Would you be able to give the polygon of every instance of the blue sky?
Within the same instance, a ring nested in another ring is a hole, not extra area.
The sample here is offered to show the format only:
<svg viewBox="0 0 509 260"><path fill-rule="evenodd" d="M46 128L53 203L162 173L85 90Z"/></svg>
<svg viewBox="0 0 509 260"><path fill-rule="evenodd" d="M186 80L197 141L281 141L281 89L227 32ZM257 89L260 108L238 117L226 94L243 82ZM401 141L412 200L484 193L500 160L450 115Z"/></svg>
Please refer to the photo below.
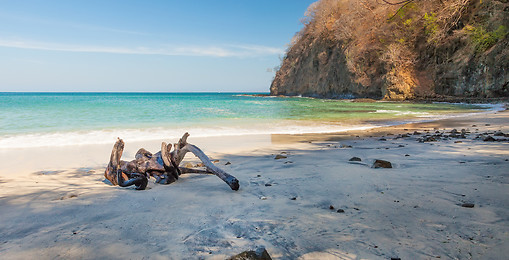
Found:
<svg viewBox="0 0 509 260"><path fill-rule="evenodd" d="M0 91L161 91L165 92L190 91L268 92L271 81L275 73L269 70L280 64L280 58L294 34L303 26L300 22L306 9L315 0L224 0L137 1L119 0L89 0L85 1L55 0L0 0Z"/></svg>

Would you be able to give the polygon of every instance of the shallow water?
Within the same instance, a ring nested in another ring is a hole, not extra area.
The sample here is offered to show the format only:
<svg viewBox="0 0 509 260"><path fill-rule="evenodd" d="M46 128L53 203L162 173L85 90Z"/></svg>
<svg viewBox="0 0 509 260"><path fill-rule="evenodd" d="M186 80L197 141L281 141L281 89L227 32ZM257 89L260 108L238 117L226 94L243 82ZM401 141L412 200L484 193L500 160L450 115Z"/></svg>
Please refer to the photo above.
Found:
<svg viewBox="0 0 509 260"><path fill-rule="evenodd" d="M363 129L386 125L425 120L496 109L492 106L441 103L433 104L424 104L389 102L359 103L346 100L327 100L293 97L268 97L244 95L240 93L0 93L0 148L110 143L118 136L133 141L175 138L187 131L194 136L211 136L257 134L288 134L338 132L355 129Z"/></svg>

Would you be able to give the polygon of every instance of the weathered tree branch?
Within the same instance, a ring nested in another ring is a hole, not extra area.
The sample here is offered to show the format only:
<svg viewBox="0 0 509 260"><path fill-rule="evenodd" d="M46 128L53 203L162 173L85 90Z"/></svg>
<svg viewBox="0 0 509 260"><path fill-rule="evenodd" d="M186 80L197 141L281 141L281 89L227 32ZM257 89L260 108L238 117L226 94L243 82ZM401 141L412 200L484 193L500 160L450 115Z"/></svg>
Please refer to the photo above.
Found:
<svg viewBox="0 0 509 260"><path fill-rule="evenodd" d="M120 160L124 148L124 144L123 140L119 138L113 147L109 162L104 175L113 185L117 185L124 187L135 185L137 189L145 189L148 183L148 178L154 177L157 183L164 184L169 184L175 182L181 174L187 173L210 174L214 174L230 186L232 190L239 190L239 181L233 176L227 173L213 164L207 155L200 149L194 145L187 143L188 133L185 133L178 143L173 145L175 150L171 151L172 145L164 142L161 145L161 151L155 154L153 154L143 148L139 149L135 156L135 160L128 162ZM201 160L206 170L195 169L183 167L178 167L188 152L192 153Z"/></svg>

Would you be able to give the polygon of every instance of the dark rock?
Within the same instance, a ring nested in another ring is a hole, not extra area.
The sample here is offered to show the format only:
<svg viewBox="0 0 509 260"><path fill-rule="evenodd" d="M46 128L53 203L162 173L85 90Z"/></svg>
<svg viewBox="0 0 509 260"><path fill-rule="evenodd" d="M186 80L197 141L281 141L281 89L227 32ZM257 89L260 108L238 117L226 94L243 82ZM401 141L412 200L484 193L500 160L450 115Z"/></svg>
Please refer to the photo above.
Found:
<svg viewBox="0 0 509 260"><path fill-rule="evenodd" d="M335 208L333 207L335 206L331 205L330 204L329 209L333 210Z"/></svg>
<svg viewBox="0 0 509 260"><path fill-rule="evenodd" d="M453 143L462 143L462 141L456 141Z"/></svg>
<svg viewBox="0 0 509 260"><path fill-rule="evenodd" d="M229 161L224 164L226 165L230 165L232 163L230 162Z"/></svg>
<svg viewBox="0 0 509 260"><path fill-rule="evenodd" d="M416 131L414 131L413 135L421 135L421 133Z"/></svg>
<svg viewBox="0 0 509 260"><path fill-rule="evenodd" d="M505 134L503 132L499 131L498 131L493 135L496 136L505 136Z"/></svg>
<svg viewBox="0 0 509 260"><path fill-rule="evenodd" d="M289 199L291 200L296 200L297 198L296 197L292 197L292 198Z"/></svg>
<svg viewBox="0 0 509 260"><path fill-rule="evenodd" d="M279 155L276 155L274 159L276 160L280 159L284 159L288 157L286 156L281 154L277 154Z"/></svg>
<svg viewBox="0 0 509 260"><path fill-rule="evenodd" d="M387 141L387 139L385 138L380 138L379 141Z"/></svg>
<svg viewBox="0 0 509 260"><path fill-rule="evenodd" d="M400 145L402 144L398 145L398 147L405 147L405 145Z"/></svg>
<svg viewBox="0 0 509 260"><path fill-rule="evenodd" d="M405 157L411 156L409 154L405 154Z"/></svg>
<svg viewBox="0 0 509 260"><path fill-rule="evenodd" d="M460 207L473 208L474 208L475 204L473 203L464 203L460 205L462 206Z"/></svg>
<svg viewBox="0 0 509 260"><path fill-rule="evenodd" d="M342 209L338 209L337 212L340 213L344 213L346 212Z"/></svg>
<svg viewBox="0 0 509 260"><path fill-rule="evenodd" d="M229 260L272 260L272 259L268 253L265 248L259 248L256 250L252 250L246 251L231 257L227 259Z"/></svg>
<svg viewBox="0 0 509 260"><path fill-rule="evenodd" d="M272 186L272 184L268 183L266 183L265 186L270 187L268 186Z"/></svg>
<svg viewBox="0 0 509 260"><path fill-rule="evenodd" d="M361 158L357 157L352 157L352 158L348 160L350 161L362 161Z"/></svg>
<svg viewBox="0 0 509 260"><path fill-rule="evenodd" d="M393 257L391 257L391 260L401 260L401 258Z"/></svg>
<svg viewBox="0 0 509 260"><path fill-rule="evenodd" d="M484 138L483 141L488 142L493 142L497 140L491 136L488 136Z"/></svg>
<svg viewBox="0 0 509 260"><path fill-rule="evenodd" d="M381 160L377 159L373 164L372 168L392 168L392 166L391 162L383 160Z"/></svg>

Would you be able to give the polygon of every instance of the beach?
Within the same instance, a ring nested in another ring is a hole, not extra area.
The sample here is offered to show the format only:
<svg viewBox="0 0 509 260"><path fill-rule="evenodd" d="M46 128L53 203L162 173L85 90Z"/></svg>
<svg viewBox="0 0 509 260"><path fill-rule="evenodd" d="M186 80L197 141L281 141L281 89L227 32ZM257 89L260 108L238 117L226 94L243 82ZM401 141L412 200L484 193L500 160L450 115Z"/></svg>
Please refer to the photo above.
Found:
<svg viewBox="0 0 509 260"><path fill-rule="evenodd" d="M0 255L6 259L224 259L244 251L264 247L273 259L503 259L509 251L509 141L484 141L488 135L496 139L509 139L496 131L509 134L509 112L502 111L427 122L332 134L272 135L197 138L189 137L188 141L202 148L220 168L240 179L240 191L233 191L216 176L186 174L170 185L160 185L150 181L147 190L142 191L110 185L102 176L113 145L8 149L1 152L3 166L0 175ZM157 152L160 142L125 142L124 160L134 159L134 153L141 147ZM465 138L453 137L424 141L424 135L440 134L450 136L453 129L465 129ZM372 168L376 159L389 161L393 168ZM196 158L189 156L184 161L197 162Z"/></svg>

